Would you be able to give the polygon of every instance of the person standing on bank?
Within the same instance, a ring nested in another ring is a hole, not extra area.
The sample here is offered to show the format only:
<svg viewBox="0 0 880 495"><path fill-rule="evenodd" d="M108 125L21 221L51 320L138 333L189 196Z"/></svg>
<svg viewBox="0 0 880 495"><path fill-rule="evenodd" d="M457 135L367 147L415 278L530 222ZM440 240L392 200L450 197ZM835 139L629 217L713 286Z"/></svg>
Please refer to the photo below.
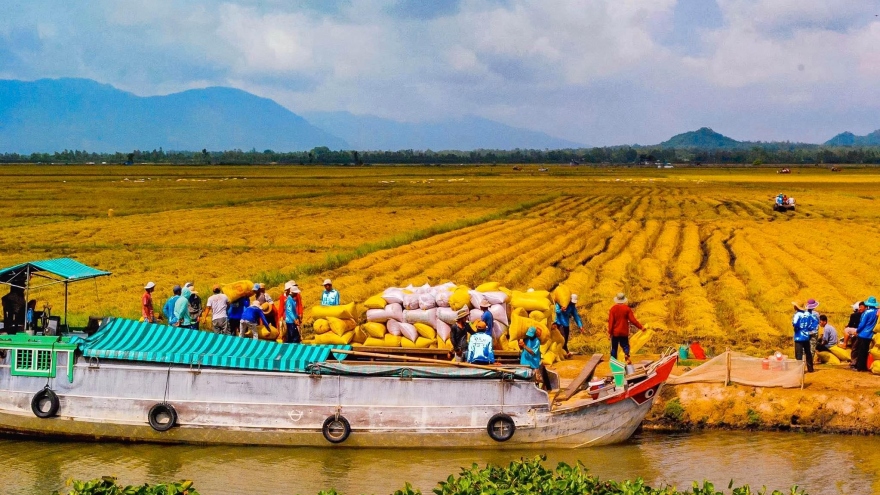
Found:
<svg viewBox="0 0 880 495"><path fill-rule="evenodd" d="M562 334L564 338L563 350L566 352L566 358L570 358L571 354L568 349L568 344L570 333L570 325L572 319L576 324L579 332L583 333L583 324L577 311L576 304L578 299L577 294L571 294L570 303L563 309L558 302L555 305L555 323Z"/></svg>
<svg viewBox="0 0 880 495"><path fill-rule="evenodd" d="M625 360L627 364L631 364L630 356L629 335L629 324L633 325L641 330L645 328L637 320L632 310L628 305L628 301L624 293L618 293L614 299L614 303L609 312L609 318L608 329L611 342L611 357L616 358L619 345L622 349L625 356Z"/></svg>
<svg viewBox="0 0 880 495"><path fill-rule="evenodd" d="M179 285L175 285L172 290L172 296L168 299L163 307L163 314L165 315L168 325L177 326L178 320L175 310L176 304L181 295L182 290Z"/></svg>
<svg viewBox="0 0 880 495"><path fill-rule="evenodd" d="M878 318L878 300L873 296L871 296L863 302L867 308L863 313L857 331L858 338L857 343L858 354L856 360L856 371L868 371L867 361L870 347L873 337Z"/></svg>
<svg viewBox="0 0 880 495"><path fill-rule="evenodd" d="M192 324L193 329L199 329L199 318L203 310L202 301L195 288L193 282L188 282L183 286L190 289L190 295L188 298L188 310Z"/></svg>
<svg viewBox="0 0 880 495"><path fill-rule="evenodd" d="M223 293L220 285L214 285L212 290L213 294L208 299L206 303L206 310L211 312L212 329L214 333L226 335L231 335L228 316L229 304L229 298Z"/></svg>
<svg viewBox="0 0 880 495"><path fill-rule="evenodd" d="M145 291L142 297L142 316L145 323L156 323L156 317L154 312L152 294L155 287L155 283L151 281L145 285L144 289Z"/></svg>
<svg viewBox="0 0 880 495"><path fill-rule="evenodd" d="M804 309L794 304L796 311L792 321L794 333L795 354L796 360L801 360L805 358L807 372L813 372L813 355L810 341L813 335L818 335L819 319L818 314L813 311L820 304L814 299L809 299Z"/></svg>
<svg viewBox="0 0 880 495"><path fill-rule="evenodd" d="M287 334L286 343L301 343L301 336L299 328L301 322L299 314L298 304L296 295L300 293L300 289L292 282L288 282L285 287L284 312L285 323L287 328Z"/></svg>
<svg viewBox="0 0 880 495"><path fill-rule="evenodd" d="M180 295L174 303L174 316L176 319L176 326L182 328L193 329L193 322L189 310L189 298L191 295L191 291L189 287L184 287L181 291Z"/></svg>
<svg viewBox="0 0 880 495"><path fill-rule="evenodd" d="M340 296L338 291L333 288L331 279L325 279L322 285L324 286L324 290L322 294L321 301L321 306L333 306L340 305Z"/></svg>

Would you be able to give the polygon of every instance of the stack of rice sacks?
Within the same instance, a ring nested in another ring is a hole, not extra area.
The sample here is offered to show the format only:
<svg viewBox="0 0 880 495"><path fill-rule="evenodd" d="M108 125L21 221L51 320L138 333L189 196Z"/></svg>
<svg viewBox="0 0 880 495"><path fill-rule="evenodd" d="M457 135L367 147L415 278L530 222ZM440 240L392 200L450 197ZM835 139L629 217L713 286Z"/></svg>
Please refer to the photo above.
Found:
<svg viewBox="0 0 880 495"><path fill-rule="evenodd" d="M405 288L388 288L383 293L367 299L363 304L366 309L366 322L361 327L365 340L359 343L365 346L388 347L451 349L450 335L451 325L455 320L456 311L450 308L449 299L457 288L455 284L451 282L436 286L425 285L417 287L411 285Z"/></svg>
<svg viewBox="0 0 880 495"><path fill-rule="evenodd" d="M527 331L531 326L540 330L541 353L542 361L546 366L565 359L565 353L562 347L564 343L564 336L557 330L550 330L550 326L555 319L555 310L554 301L558 300L566 305L570 300L570 292L561 285L551 295L548 291L538 290L530 290L526 292L513 291L510 304L511 308L510 327L508 331L506 350L520 351L518 341L524 338ZM559 291L565 293L564 297L560 297Z"/></svg>
<svg viewBox="0 0 880 495"><path fill-rule="evenodd" d="M355 303L350 303L345 305L329 306L315 306L311 308L311 316L317 319L312 323L315 334L314 344L330 344L347 345L355 341L360 330L356 320Z"/></svg>

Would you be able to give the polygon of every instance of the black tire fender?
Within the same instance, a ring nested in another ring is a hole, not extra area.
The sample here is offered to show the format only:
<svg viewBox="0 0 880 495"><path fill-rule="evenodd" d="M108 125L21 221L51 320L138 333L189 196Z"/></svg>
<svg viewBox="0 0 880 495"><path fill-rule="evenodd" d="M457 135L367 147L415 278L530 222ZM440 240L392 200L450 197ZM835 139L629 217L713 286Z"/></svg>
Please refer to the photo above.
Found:
<svg viewBox="0 0 880 495"><path fill-rule="evenodd" d="M509 415L502 413L498 413L491 417L487 424L487 433L492 439L498 442L504 442L510 439L514 435L516 428L514 421Z"/></svg>
<svg viewBox="0 0 880 495"><path fill-rule="evenodd" d="M34 414L39 418L43 418L44 419L54 417L57 413L60 406L60 402L58 396L50 388L46 387L34 395L31 402L31 407Z"/></svg>
<svg viewBox="0 0 880 495"><path fill-rule="evenodd" d="M177 424L178 416L175 409L170 403L156 403L148 412L148 420L151 427L158 432L164 432L169 430Z"/></svg>
<svg viewBox="0 0 880 495"><path fill-rule="evenodd" d="M322 425L322 434L327 441L334 444L342 443L348 438L351 432L351 427L347 419L340 415L335 415L327 418Z"/></svg>

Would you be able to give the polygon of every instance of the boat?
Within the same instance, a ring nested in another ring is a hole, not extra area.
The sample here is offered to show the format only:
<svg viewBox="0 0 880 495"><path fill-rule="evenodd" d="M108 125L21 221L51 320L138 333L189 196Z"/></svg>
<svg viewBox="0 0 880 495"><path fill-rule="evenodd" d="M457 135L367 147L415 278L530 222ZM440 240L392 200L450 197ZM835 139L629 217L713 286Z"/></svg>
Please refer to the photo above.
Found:
<svg viewBox="0 0 880 495"><path fill-rule="evenodd" d="M574 448L619 443L629 439L644 419L674 366L677 354L669 351L654 361L630 368L612 359L612 377L590 381L603 355L597 354L587 361L578 378L562 387L557 373L542 368L540 372L513 364L485 366L369 352L346 345L282 344L112 317L102 319L96 332L90 335L58 331L58 335L0 334L0 433L81 440L198 444L410 448L461 447L499 449L534 447ZM11 280L8 273L21 285L21 273L59 276L65 283L108 274L66 259L62 264L46 261L14 266L11 272L0 270L0 282Z"/></svg>

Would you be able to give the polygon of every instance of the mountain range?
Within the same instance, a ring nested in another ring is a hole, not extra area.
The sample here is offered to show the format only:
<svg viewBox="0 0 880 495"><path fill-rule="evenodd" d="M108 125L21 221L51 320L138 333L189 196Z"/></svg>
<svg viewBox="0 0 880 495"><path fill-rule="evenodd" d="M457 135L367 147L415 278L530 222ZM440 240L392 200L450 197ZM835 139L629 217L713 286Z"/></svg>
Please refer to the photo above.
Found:
<svg viewBox="0 0 880 495"><path fill-rule="evenodd" d="M32 81L0 80L0 153L52 152L70 149L104 152L159 149L184 151L244 149L271 150L282 152L309 150L322 145L335 150L411 150L540 149L585 148L584 144L474 116L419 123L401 122L369 115L356 115L346 112L310 112L300 116L272 100L234 88L212 87L159 96L142 97L89 79L63 78ZM738 141L706 127L676 135L657 146L680 148L726 149L768 145L773 143ZM829 146L880 146L880 129L863 137L845 131L823 144Z"/></svg>

